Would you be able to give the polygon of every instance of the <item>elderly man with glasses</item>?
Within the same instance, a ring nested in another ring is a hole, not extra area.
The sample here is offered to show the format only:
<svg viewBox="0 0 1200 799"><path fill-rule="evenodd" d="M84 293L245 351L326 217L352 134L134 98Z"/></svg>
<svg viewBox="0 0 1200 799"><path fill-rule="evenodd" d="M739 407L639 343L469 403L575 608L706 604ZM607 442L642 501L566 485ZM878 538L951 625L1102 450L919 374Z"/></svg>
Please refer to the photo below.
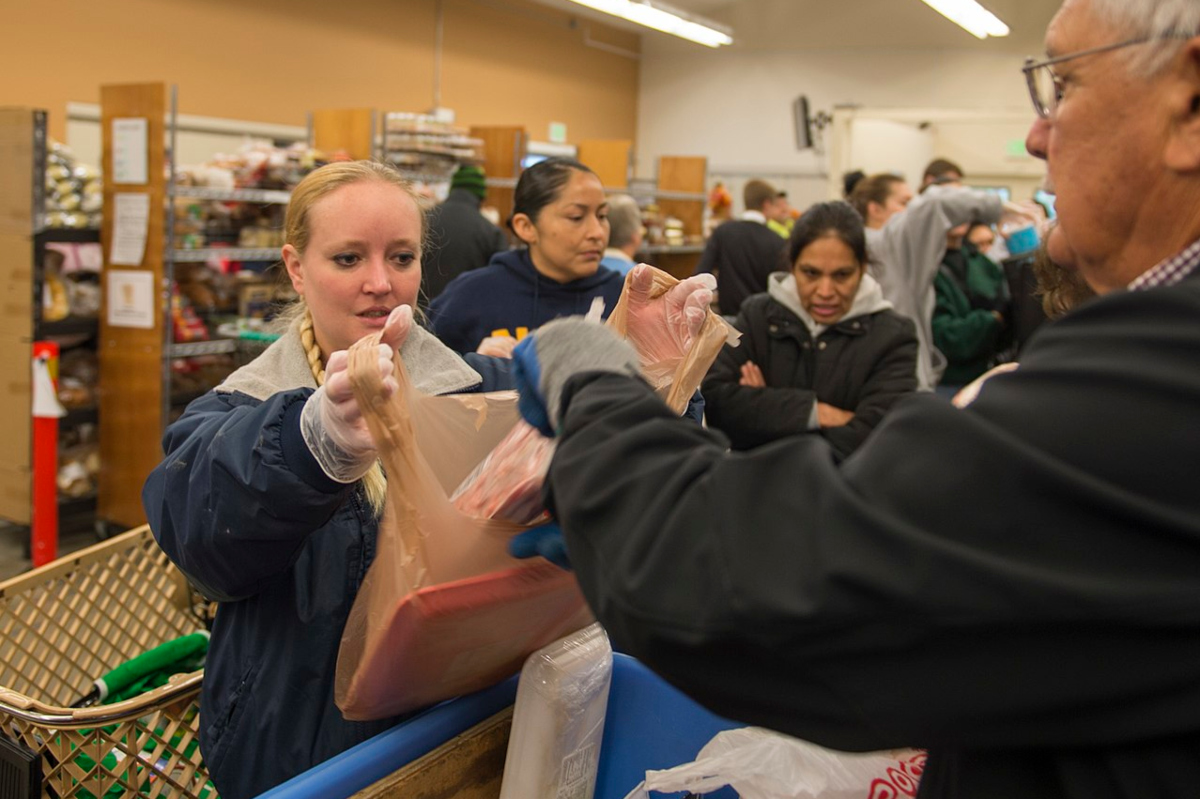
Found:
<svg viewBox="0 0 1200 799"><path fill-rule="evenodd" d="M1200 226L1200 2L1196 0L1066 0L1046 32L1048 59L1025 66L1038 114L1027 139L1030 152L1045 160L1058 194L1059 223L1047 241L1052 257L1080 274L1098 295L1038 332L1016 371L988 380L973 403L961 409L927 394L901 401L854 455L839 463L821 439L797 438L731 455L720 435L680 421L636 376L637 357L603 328L575 320L558 320L524 341L515 354L525 406L545 411L544 428L559 434L546 491L585 595L619 649L640 658L690 695L722 714L833 747L855 751L917 745L930 753L918 796L975 799L1194 799L1200 795Z"/></svg>

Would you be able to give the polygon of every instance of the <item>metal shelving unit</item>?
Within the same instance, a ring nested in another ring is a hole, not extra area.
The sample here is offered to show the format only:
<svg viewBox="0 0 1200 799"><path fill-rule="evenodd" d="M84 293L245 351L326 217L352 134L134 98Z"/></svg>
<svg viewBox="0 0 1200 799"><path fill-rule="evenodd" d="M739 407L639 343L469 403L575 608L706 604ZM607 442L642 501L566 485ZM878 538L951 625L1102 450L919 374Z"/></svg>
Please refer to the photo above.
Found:
<svg viewBox="0 0 1200 799"><path fill-rule="evenodd" d="M179 198L191 198L216 201L229 201L272 204L287 204L290 200L290 192L282 190L236 188L231 189L193 186L174 186L173 196Z"/></svg>
<svg viewBox="0 0 1200 799"><path fill-rule="evenodd" d="M206 248L181 249L171 250L169 260L175 263L204 263L216 258L221 258L237 261L280 261L280 248L204 247Z"/></svg>
<svg viewBox="0 0 1200 799"><path fill-rule="evenodd" d="M281 257L279 248L207 247L180 249L175 248L174 210L176 198L221 202L236 202L269 205L285 205L290 201L291 191L274 189L203 187L178 184L176 157L177 145L177 88L171 85L168 99L169 107L167 127L169 141L166 157L167 166L165 239L166 247L164 262L162 377L162 423L164 430L171 418L172 409L178 406L178 392L172 390L172 362L178 359L230 354L237 351L238 341L231 338L214 338L202 341L178 342L174 340L171 312L173 288L176 284L176 265L184 263L206 263L219 259L243 262L278 262Z"/></svg>

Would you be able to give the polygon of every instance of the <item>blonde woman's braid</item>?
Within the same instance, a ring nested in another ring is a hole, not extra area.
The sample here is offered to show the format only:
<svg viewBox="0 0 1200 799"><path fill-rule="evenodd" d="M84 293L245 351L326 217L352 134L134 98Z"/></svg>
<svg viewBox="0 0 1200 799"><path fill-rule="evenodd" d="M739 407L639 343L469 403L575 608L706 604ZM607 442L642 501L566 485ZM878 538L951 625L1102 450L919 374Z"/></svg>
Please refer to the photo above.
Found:
<svg viewBox="0 0 1200 799"><path fill-rule="evenodd" d="M301 341L311 371L318 386L324 385L325 371L322 364L320 348L315 339L311 312L306 308L301 321L300 334Z"/></svg>
<svg viewBox="0 0 1200 799"><path fill-rule="evenodd" d="M309 366L318 386L323 385L325 380L325 370L322 364L320 346L316 343L311 312L306 308L300 325L300 336ZM376 461L371 468L361 479L367 502L376 517L381 517L386 498L386 479L379 461Z"/></svg>

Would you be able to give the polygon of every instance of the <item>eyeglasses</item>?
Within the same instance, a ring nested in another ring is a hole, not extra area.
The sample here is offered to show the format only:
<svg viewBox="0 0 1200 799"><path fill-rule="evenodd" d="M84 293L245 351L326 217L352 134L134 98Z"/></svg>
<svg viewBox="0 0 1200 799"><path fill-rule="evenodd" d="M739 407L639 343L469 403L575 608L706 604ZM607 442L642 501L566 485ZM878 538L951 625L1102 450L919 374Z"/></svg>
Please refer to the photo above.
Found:
<svg viewBox="0 0 1200 799"><path fill-rule="evenodd" d="M1085 56L1103 53L1135 45L1163 39L1182 39L1191 38L1197 34L1172 33L1164 36L1140 37L1116 43L1083 50L1039 61L1035 61L1032 57L1026 59L1022 70L1025 75L1031 98L1036 111L1041 118L1046 119L1051 117L1062 97L1063 87L1061 78L1051 69L1053 65Z"/></svg>

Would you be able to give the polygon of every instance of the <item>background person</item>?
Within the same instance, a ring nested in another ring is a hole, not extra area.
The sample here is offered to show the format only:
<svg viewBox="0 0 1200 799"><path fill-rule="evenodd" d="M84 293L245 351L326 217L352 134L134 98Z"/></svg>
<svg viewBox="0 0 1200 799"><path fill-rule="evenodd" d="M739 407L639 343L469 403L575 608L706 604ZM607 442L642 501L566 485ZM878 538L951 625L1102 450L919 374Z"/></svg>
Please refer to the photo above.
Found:
<svg viewBox="0 0 1200 799"><path fill-rule="evenodd" d="M957 163L944 158L936 158L929 163L923 173L920 191L924 192L930 185L961 185L965 175L965 171Z"/></svg>
<svg viewBox="0 0 1200 799"><path fill-rule="evenodd" d="M858 179L848 197L848 202L856 209L863 219L866 227L870 229L879 229L894 215L904 210L914 197L913 191L902 177L891 173L882 173Z"/></svg>
<svg viewBox="0 0 1200 799"><path fill-rule="evenodd" d="M481 213L482 202L486 196L485 173L479 166L463 165L452 175L449 196L429 213L427 238L428 242L422 269L422 288L427 301L435 298L453 278L465 271L479 268L487 264L495 253L505 251L509 248L508 240L504 233Z"/></svg>
<svg viewBox="0 0 1200 799"><path fill-rule="evenodd" d="M975 379L992 367L1010 359L1012 340L1011 318L1012 298L1004 271L965 238L966 227L953 229L947 238L947 248L934 282L936 302L932 323L933 343L946 359L947 364L937 389L942 393L952 397L959 388Z"/></svg>
<svg viewBox="0 0 1200 799"><path fill-rule="evenodd" d="M449 347L461 353L476 351L482 344L487 354L506 356L517 341L542 324L561 315L586 314L594 297L605 301L605 318L615 306L623 285L623 275L600 265L609 237L608 200L598 177L584 164L568 158L549 158L524 170L514 192L513 214L508 225L524 247L495 255L487 267L460 275L429 305L430 330Z"/></svg>
<svg viewBox="0 0 1200 799"><path fill-rule="evenodd" d="M644 231L641 210L634 198L626 194L616 194L609 196L608 218L610 229L609 241L601 260L601 266L625 275L636 264L634 257L640 249L644 239Z"/></svg>
<svg viewBox="0 0 1200 799"><path fill-rule="evenodd" d="M742 187L745 210L741 219L725 222L713 230L696 268L696 274L711 273L717 278L717 305L721 313L731 316L737 313L743 301L748 297L766 290L769 274L785 266L784 254L786 240L767 226L767 221L787 213L786 197L767 181L753 178Z"/></svg>
<svg viewBox="0 0 1200 799"><path fill-rule="evenodd" d="M728 436L734 449L749 449L789 435L813 431L826 438L839 455L846 456L860 444L898 398L916 389L917 341L913 322L893 312L874 279L865 273L865 237L861 218L847 203L816 204L798 219L789 244L790 272L772 274L769 291L746 300L734 325L745 334L737 348L724 347L703 383L708 423Z"/></svg>

